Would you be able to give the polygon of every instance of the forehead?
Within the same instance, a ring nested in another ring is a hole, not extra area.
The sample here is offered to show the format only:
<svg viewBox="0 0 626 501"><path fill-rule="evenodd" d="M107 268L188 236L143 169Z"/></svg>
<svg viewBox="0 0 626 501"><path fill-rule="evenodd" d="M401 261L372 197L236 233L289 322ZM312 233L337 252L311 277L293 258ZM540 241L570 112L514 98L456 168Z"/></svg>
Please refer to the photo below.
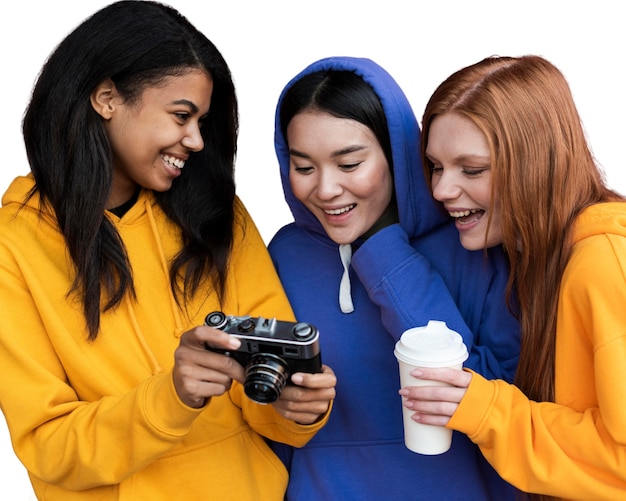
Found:
<svg viewBox="0 0 626 501"><path fill-rule="evenodd" d="M145 87L141 93L140 100L145 103L158 102L165 104L189 104L196 107L200 110L208 111L209 106L213 89L213 82L211 76L204 71L196 69L190 69L183 73L175 75L169 75L160 80L159 82Z"/></svg>
<svg viewBox="0 0 626 501"><path fill-rule="evenodd" d="M312 111L307 111L295 115L290 122L287 128L288 141L291 146L293 142L315 142L322 141L329 144L338 143L342 143L348 141L369 141L376 140L372 131L365 125L357 121L350 119L336 117L326 112Z"/></svg>
<svg viewBox="0 0 626 501"><path fill-rule="evenodd" d="M437 157L441 156L450 157L456 157L460 155L464 155L489 156L490 152L487 137L477 125L467 117L458 113L450 112L435 117L430 125L428 136L428 141L426 151L428 155Z"/></svg>

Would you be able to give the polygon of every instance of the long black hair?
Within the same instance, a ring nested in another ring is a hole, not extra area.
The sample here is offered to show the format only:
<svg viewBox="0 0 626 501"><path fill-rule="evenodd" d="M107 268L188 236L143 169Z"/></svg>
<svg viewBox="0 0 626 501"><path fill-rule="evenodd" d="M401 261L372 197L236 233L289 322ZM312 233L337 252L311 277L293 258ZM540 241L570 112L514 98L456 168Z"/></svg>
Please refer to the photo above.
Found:
<svg viewBox="0 0 626 501"><path fill-rule="evenodd" d="M280 121L283 137L287 137L287 128L292 118L299 113L310 110L315 110L327 113L338 118L354 120L366 126L373 132L383 151L389 166L393 165L388 127L385 113L379 98L372 87L368 84L358 75L352 71L331 69L318 71L305 75L288 88L283 97L280 109Z"/></svg>
<svg viewBox="0 0 626 501"><path fill-rule="evenodd" d="M180 227L183 247L171 264L170 275L173 292L178 302L192 295L208 275L221 298L224 293L227 265L233 238L235 182L234 167L238 129L238 106L230 70L217 48L183 16L171 7L153 1L125 0L109 5L88 18L62 41L48 59L39 76L23 121L23 131L27 154L41 202L54 211L77 273L68 294L78 293L82 300L89 338L94 340L99 332L100 313L118 306L125 294L134 294L132 271L124 245L114 226L105 215L105 205L111 190L113 171L112 151L101 118L90 105L90 94L102 81L111 79L122 96L130 102L139 98L145 88L157 84L167 77L182 74L192 68L204 70L212 77L213 87L210 112L200 128L205 149L191 155L181 176L174 181L170 190L154 195L168 217Z"/></svg>

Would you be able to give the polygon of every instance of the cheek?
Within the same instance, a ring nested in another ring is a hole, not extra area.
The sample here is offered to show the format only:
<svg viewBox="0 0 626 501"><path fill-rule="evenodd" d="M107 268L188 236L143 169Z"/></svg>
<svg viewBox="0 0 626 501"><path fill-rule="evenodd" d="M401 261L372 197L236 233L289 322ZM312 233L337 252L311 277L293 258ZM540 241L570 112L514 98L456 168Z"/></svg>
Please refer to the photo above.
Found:
<svg viewBox="0 0 626 501"><path fill-rule="evenodd" d="M391 200L394 189L393 178L390 172L388 171L387 171L383 178L382 182L386 192L387 202Z"/></svg>
<svg viewBox="0 0 626 501"><path fill-rule="evenodd" d="M364 194L368 194L380 203L386 206L391 199L394 188L393 183L393 179L388 169L379 172L378 175L363 179L362 185Z"/></svg>
<svg viewBox="0 0 626 501"><path fill-rule="evenodd" d="M305 202L308 197L310 190L311 181L306 177L297 174L291 173L289 179L291 188L295 197L301 202Z"/></svg>

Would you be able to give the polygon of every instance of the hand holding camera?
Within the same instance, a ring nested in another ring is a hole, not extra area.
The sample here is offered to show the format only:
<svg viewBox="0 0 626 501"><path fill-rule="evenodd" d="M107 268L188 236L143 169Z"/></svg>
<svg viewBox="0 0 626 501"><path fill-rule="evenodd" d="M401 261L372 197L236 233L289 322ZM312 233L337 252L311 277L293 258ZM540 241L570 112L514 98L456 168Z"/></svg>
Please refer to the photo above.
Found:
<svg viewBox="0 0 626 501"><path fill-rule="evenodd" d="M222 395L230 389L233 380L244 382L245 374L243 367L233 359L216 352L207 351L206 346L211 345L223 350L236 350L239 346L240 341L236 338L216 329L210 329L203 326L197 326L184 333L174 354L173 382L178 396L187 406L198 408L204 406L211 397Z"/></svg>
<svg viewBox="0 0 626 501"><path fill-rule="evenodd" d="M336 377L330 368L321 364L317 329L309 324L285 322L269 319L247 317L228 317L220 312L214 312L206 316L205 324L213 328L198 326L184 333L175 354L175 362L173 374L175 388L180 399L190 407L203 407L211 397L220 395L228 391L234 379L248 386L247 394L254 400L272 404L275 410L284 418L303 424L315 423L328 409L331 401L335 396Z"/></svg>
<svg viewBox="0 0 626 501"><path fill-rule="evenodd" d="M210 345L206 347L212 351L225 354L239 362L245 369L244 391L248 397L259 403L272 403L279 399L284 386L290 383L291 375L298 372L309 373L321 373L322 369L318 330L311 324L300 322L293 323L260 317L256 318L248 316L228 316L218 310L206 315L205 324L224 331L240 341L240 345L236 350L222 349Z"/></svg>

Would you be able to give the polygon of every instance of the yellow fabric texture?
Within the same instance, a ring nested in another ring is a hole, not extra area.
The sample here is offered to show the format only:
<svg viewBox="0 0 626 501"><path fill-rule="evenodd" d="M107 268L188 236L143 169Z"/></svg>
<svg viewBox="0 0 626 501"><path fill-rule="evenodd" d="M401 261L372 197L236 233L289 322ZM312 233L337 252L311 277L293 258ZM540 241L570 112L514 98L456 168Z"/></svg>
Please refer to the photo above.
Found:
<svg viewBox="0 0 626 501"><path fill-rule="evenodd" d="M170 290L167 265L181 245L176 227L164 216L150 192L142 192L137 202L121 220L109 213L125 244L132 267L137 299L127 299L116 309L101 316L101 332L95 342L87 342L81 304L74 296L67 297L73 275L64 241L51 215L42 215L36 195L23 209L19 203L34 184L29 175L15 180L4 197L0 217L0 302L3 311L0 323L0 405L7 420L15 452L28 470L36 494L40 500L224 500L281 500L287 483L287 472L260 435L302 447L327 420L306 427L284 419L269 405L258 405L246 397L237 382L227 394L214 398L201 410L189 408L178 399L172 380L173 355L182 332L202 323L210 311L293 320L292 312L259 233L240 201L236 200L237 220L225 302L221 308L209 285L182 308L177 307Z"/></svg>
<svg viewBox="0 0 626 501"><path fill-rule="evenodd" d="M448 426L468 434L504 478L525 491L543 493L566 499L595 500L625 499L626 493L626 203L604 203L587 208L575 222L574 237L575 246L562 280L558 306L554 403L529 401L520 390L501 381L488 381L474 373L469 389Z"/></svg>

